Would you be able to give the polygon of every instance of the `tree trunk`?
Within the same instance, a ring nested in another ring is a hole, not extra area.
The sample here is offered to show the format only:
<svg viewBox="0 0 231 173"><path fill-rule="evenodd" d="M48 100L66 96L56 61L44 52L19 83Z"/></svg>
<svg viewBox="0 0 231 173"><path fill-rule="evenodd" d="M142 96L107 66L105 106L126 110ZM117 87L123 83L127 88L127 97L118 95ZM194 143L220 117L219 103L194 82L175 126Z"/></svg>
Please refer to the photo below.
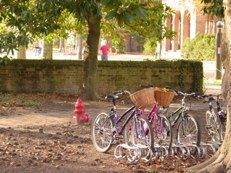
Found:
<svg viewBox="0 0 231 173"><path fill-rule="evenodd" d="M77 56L79 60L80 60L84 59L82 58L83 44L83 40L81 35L77 35Z"/></svg>
<svg viewBox="0 0 231 173"><path fill-rule="evenodd" d="M44 59L52 60L53 58L53 41L49 41L45 39L44 40L43 51L43 55Z"/></svg>
<svg viewBox="0 0 231 173"><path fill-rule="evenodd" d="M26 59L26 46L24 46L20 45L19 48L17 56L17 59Z"/></svg>
<svg viewBox="0 0 231 173"><path fill-rule="evenodd" d="M87 18L88 26L88 30L87 45L85 50L86 54L86 55L84 63L84 98L88 100L95 100L99 98L96 93L95 88L96 90L96 82L98 61L97 59L98 47L100 35L100 25L101 17L93 16L91 16Z"/></svg>
<svg viewBox="0 0 231 173"><path fill-rule="evenodd" d="M224 33L222 41L222 56L221 54L223 65L224 65L225 73L223 77L222 86L222 93L226 100L227 104L227 116L226 129L224 141L223 143L217 152L212 158L201 164L192 167L187 169L186 172L212 173L221 173L225 172L230 173L231 171L231 117L231 90L230 82L231 76L230 72L231 68L230 60L231 56L231 46L230 48L231 42L231 31L230 33L231 25L231 0L224 0L224 4L226 8L225 11L225 24Z"/></svg>
<svg viewBox="0 0 231 173"><path fill-rule="evenodd" d="M65 39L64 38L60 38L60 41L59 52L65 52Z"/></svg>

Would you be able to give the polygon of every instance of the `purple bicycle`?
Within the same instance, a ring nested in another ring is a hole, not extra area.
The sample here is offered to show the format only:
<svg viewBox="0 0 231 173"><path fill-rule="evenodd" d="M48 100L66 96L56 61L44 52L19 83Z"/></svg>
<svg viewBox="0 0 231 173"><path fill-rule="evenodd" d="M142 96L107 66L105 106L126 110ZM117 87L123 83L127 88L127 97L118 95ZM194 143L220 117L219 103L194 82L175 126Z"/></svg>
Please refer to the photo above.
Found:
<svg viewBox="0 0 231 173"><path fill-rule="evenodd" d="M148 120L143 116L141 116L140 111L137 107L133 105L128 109L122 113L117 112L116 101L122 97L120 96L127 95L131 95L129 91L124 90L120 91L114 91L112 95L106 96L106 100L112 102L112 107L109 113L102 113L98 114L92 123L92 138L93 144L97 151L102 152L107 152L113 144L117 143L118 139L123 138L128 147L133 146L143 149L147 149L148 151L153 150L153 132L150 124Z"/></svg>

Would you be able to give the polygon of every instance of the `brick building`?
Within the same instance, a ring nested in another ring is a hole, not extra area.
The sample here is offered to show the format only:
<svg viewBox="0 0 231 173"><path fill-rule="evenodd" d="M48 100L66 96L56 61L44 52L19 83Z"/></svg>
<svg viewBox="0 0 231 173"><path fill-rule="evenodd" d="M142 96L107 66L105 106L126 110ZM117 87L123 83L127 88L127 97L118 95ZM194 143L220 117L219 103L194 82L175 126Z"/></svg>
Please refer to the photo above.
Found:
<svg viewBox="0 0 231 173"><path fill-rule="evenodd" d="M171 18L167 19L166 24L167 27L172 27L173 30L177 32L177 34L173 40L167 39L164 40L163 45L163 51L175 51L180 50L182 46L185 39L188 38L194 38L198 32L199 33L205 34L207 33L211 34L215 34L216 30L216 24L218 20L218 19L212 16L207 14L203 14L202 9L203 5L200 2L200 0L162 0L162 2L171 7L175 12Z"/></svg>
<svg viewBox="0 0 231 173"><path fill-rule="evenodd" d="M218 19L212 16L207 14L203 14L202 10L203 4L201 4L201 0L162 0L162 4L163 3L172 8L175 12L171 17L167 19L166 24L167 27L172 29L177 32L177 33L173 40L168 39L164 39L162 45L162 53L171 52L171 53L178 52L179 52L182 47L183 43L186 38L190 38L191 39L195 37L197 33L201 33L204 34L208 33L211 34L215 34L216 32L216 24L218 20ZM140 45L138 46L137 42L133 40L129 37L126 42L126 51L135 51L139 52L139 50L135 48L137 47L140 49Z"/></svg>

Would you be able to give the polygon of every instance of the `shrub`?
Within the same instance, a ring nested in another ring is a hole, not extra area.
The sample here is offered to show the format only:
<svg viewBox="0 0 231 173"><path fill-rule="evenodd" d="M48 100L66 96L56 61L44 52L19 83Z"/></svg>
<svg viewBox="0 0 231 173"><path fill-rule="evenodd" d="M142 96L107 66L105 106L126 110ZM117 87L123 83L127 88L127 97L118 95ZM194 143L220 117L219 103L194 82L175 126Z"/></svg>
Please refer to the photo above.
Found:
<svg viewBox="0 0 231 173"><path fill-rule="evenodd" d="M6 56L0 57L0 64L8 64L12 59L12 57L10 56L4 55Z"/></svg>
<svg viewBox="0 0 231 173"><path fill-rule="evenodd" d="M157 45L156 42L151 41L150 39L146 39L145 43L144 44L144 49L143 53L147 55L156 55L156 49Z"/></svg>
<svg viewBox="0 0 231 173"><path fill-rule="evenodd" d="M202 61L207 60L215 60L215 36L207 34L197 34L195 38L191 39L192 40L186 39L185 41L182 48L182 55L184 59L198 60Z"/></svg>

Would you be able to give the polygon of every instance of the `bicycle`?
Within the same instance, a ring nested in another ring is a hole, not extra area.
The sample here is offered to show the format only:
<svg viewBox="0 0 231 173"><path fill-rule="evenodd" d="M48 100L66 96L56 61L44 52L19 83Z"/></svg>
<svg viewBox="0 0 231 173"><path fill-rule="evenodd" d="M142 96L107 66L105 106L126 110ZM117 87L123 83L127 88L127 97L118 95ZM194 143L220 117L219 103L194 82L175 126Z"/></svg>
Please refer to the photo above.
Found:
<svg viewBox="0 0 231 173"><path fill-rule="evenodd" d="M149 86L142 86L140 87L147 88L152 88L154 92L154 93L158 92L159 94L163 94L159 97L165 97L165 100L163 101L156 96L158 95L154 94L155 96L156 103L154 103L150 110L145 112L146 111L142 110L142 115L144 115L149 121L153 128L154 136L154 149L156 153L162 153L162 156L167 156L171 150L172 140L172 130L170 122L166 115L167 115L169 105L173 98L175 94L175 92L165 88L160 88L154 87L151 85L147 85Z"/></svg>
<svg viewBox="0 0 231 173"><path fill-rule="evenodd" d="M186 97L191 96L197 96L197 94L195 93L184 93L180 91L175 91L178 96L183 96L182 101L181 99L181 104L177 110L170 114L170 119L171 127L174 128L176 127L176 134L177 132L176 140L176 144L179 145L191 145L200 146L200 128L196 119L190 114L189 113L189 109L186 105Z"/></svg>
<svg viewBox="0 0 231 173"><path fill-rule="evenodd" d="M167 108L161 107L160 105L156 104L155 103L147 114L143 113L141 114L148 118L149 121L152 126L154 138L154 151L156 155L161 156L168 156L171 150L172 140L172 130L170 122L166 115Z"/></svg>
<svg viewBox="0 0 231 173"><path fill-rule="evenodd" d="M116 101L122 97L120 96L127 95L131 95L130 91L123 90L121 91L113 91L113 95L109 95L105 97L106 100L112 102L112 107L109 113L105 113L103 112L96 116L96 117L92 124L92 130L91 128L92 138L93 144L97 151L102 152L107 152L115 142L118 137L120 136L124 138L126 146L129 150L133 146L137 148L144 149L153 150L153 132L150 125L148 120L145 117L141 116L140 111L137 107L133 105L119 116L117 112ZM145 155L150 152L149 150Z"/></svg>
<svg viewBox="0 0 231 173"><path fill-rule="evenodd" d="M210 95L205 95L201 96L204 98L204 103L208 103L209 104L209 108L206 112L205 114L206 120L206 129L208 130L208 134L210 135L213 142L215 142L222 143L224 139L225 128L226 124L226 118L227 114L226 111L221 108L221 105L220 100L221 94L217 94L213 95L214 94L208 94ZM214 104L215 102L215 106Z"/></svg>

